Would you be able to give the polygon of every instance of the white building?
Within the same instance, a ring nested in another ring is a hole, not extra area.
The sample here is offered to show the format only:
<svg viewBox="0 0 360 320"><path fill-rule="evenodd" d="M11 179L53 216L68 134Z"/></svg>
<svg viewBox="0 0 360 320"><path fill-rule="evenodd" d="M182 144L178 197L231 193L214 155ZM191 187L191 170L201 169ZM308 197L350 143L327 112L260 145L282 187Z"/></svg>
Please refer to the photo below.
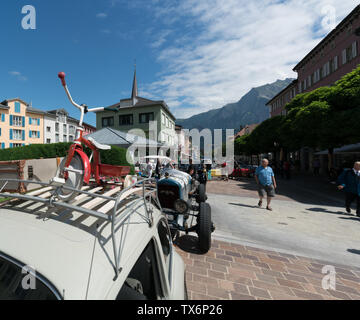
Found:
<svg viewBox="0 0 360 320"><path fill-rule="evenodd" d="M63 109L58 109L56 110L48 111L44 116L44 143L47 144L61 142L71 142L75 140L76 130L76 126L77 128L79 122L75 119L70 117L69 116L67 111Z"/></svg>

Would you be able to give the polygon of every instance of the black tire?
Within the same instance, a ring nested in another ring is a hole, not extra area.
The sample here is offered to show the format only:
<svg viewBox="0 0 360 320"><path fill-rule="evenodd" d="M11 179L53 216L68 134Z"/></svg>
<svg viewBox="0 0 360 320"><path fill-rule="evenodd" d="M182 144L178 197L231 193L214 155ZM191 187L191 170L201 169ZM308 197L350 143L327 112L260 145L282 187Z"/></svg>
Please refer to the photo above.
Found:
<svg viewBox="0 0 360 320"><path fill-rule="evenodd" d="M69 173L72 174L72 179L70 179L66 180L65 186L71 187L80 190L83 184L83 174L79 174ZM78 192L73 191L61 188L59 189L58 195L59 199L65 202L68 202L75 198L78 194ZM75 154L71 162L69 167L74 167L83 171L84 171L84 168L83 163L81 157L77 154ZM62 172L65 165L66 160L66 156L60 164L57 170L56 175L57 177L61 177L61 172Z"/></svg>
<svg viewBox="0 0 360 320"><path fill-rule="evenodd" d="M204 184L200 184L198 187L198 192L197 199L196 199L198 203L201 203L206 201L207 200L206 191L206 185Z"/></svg>
<svg viewBox="0 0 360 320"><path fill-rule="evenodd" d="M198 214L197 225L197 231L199 242L199 248L201 252L205 253L209 251L211 247L211 237L212 229L211 212L211 208L209 204L204 202L200 203L200 210Z"/></svg>

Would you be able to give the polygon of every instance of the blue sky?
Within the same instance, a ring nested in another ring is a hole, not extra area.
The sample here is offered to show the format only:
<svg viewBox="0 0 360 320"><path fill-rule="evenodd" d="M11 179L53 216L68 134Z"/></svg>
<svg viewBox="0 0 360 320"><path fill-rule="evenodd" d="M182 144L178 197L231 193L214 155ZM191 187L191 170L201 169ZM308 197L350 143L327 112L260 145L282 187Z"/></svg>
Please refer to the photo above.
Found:
<svg viewBox="0 0 360 320"><path fill-rule="evenodd" d="M350 0L336 1L329 0L287 1L265 0L248 1L242 0L132 0L75 0L50 1L36 0L2 0L0 4L2 15L0 22L0 34L2 46L0 68L0 100L19 97L28 102L32 101L33 107L46 110L64 107L76 118L77 113L67 101L57 76L58 71L66 71L68 78L68 83L75 100L93 106L105 106L110 105L130 95L134 64L136 58L140 95L148 98L164 99L178 118L186 117L239 100L252 87L288 77L296 77L291 68L332 28L325 24L327 15L334 16L336 24L357 5L357 1ZM36 8L37 30L25 30L21 28L22 7L29 4ZM85 120L90 123L95 124L95 115L88 115Z"/></svg>

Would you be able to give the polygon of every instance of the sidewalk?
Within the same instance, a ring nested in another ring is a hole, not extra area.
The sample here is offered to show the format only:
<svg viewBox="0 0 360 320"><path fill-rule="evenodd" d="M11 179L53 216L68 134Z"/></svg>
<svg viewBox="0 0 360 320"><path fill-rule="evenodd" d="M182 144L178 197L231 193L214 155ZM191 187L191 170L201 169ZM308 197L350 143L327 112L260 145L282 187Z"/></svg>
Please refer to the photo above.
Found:
<svg viewBox="0 0 360 320"><path fill-rule="evenodd" d="M276 177L278 187L276 191L276 199L281 200L296 201L302 203L321 205L344 205L344 193L337 190L336 186L328 182L326 178L322 177L305 176L296 176L289 180ZM254 178L245 178L243 177L238 180L223 181L215 180L208 181L207 188L207 193L221 194L226 195L233 195L243 197L258 197L257 190L257 186Z"/></svg>
<svg viewBox="0 0 360 320"><path fill-rule="evenodd" d="M232 243L214 240L210 251L204 255L197 254L197 238L189 235L179 238L177 251L182 256L186 266L186 275L189 300L256 300L299 300L303 299L310 300L331 300L335 299L348 300L360 300L360 268L331 264L335 267L336 274L335 278L336 284L336 290L326 290L322 288L322 282L324 275L321 270L329 263L313 259L245 246Z"/></svg>

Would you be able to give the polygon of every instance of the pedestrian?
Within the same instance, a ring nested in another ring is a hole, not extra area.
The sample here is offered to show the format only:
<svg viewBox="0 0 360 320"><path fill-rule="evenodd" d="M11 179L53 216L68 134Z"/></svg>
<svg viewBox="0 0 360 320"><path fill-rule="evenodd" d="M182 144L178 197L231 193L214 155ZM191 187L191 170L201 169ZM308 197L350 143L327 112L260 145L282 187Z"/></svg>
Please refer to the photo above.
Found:
<svg viewBox="0 0 360 320"><path fill-rule="evenodd" d="M283 168L286 179L289 180L290 178L291 166L290 162L286 160L283 165Z"/></svg>
<svg viewBox="0 0 360 320"><path fill-rule="evenodd" d="M315 158L313 162L313 168L314 176L318 176L320 171L320 160L317 158Z"/></svg>
<svg viewBox="0 0 360 320"><path fill-rule="evenodd" d="M272 169L269 165L269 161L267 159L263 159L260 166L256 169L255 176L256 182L258 185L258 192L260 199L257 206L262 207L263 198L267 195L267 205L266 209L272 212L272 208L270 206L272 198L275 197L275 190L277 186L274 174Z"/></svg>
<svg viewBox="0 0 360 320"><path fill-rule="evenodd" d="M149 159L147 162L146 170L148 178L151 178L152 177L153 169L153 168L152 164Z"/></svg>
<svg viewBox="0 0 360 320"><path fill-rule="evenodd" d="M339 190L345 190L345 205L347 213L351 213L351 203L356 199L357 206L356 215L360 218L360 161L356 161L352 169L347 169L342 172L337 181Z"/></svg>

